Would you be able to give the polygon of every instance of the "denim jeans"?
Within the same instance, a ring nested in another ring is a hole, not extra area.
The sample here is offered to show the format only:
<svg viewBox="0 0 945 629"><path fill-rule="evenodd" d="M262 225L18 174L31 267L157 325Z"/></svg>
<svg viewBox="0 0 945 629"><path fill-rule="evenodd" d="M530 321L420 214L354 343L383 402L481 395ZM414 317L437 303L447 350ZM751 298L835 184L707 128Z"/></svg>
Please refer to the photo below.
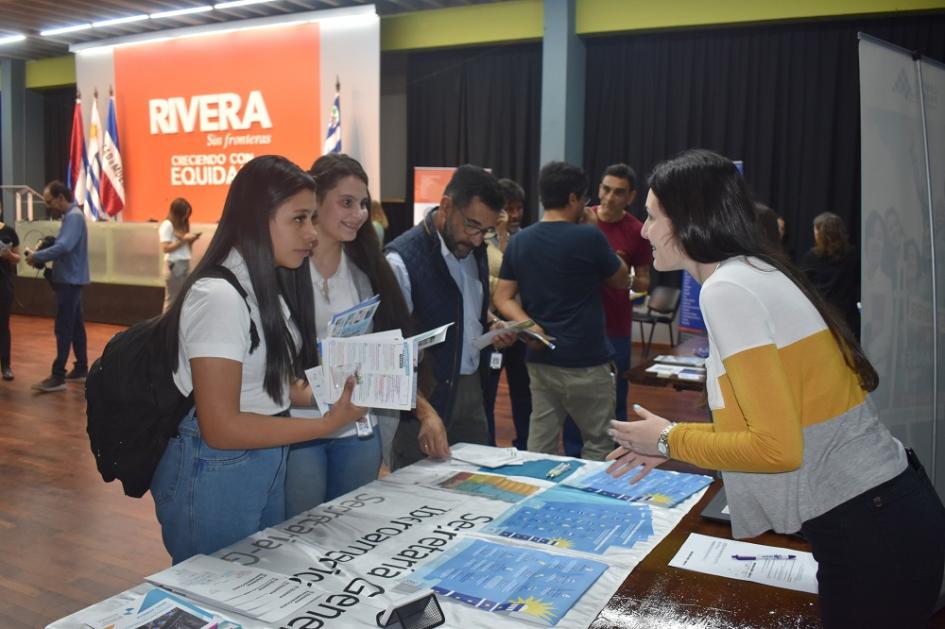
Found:
<svg viewBox="0 0 945 629"><path fill-rule="evenodd" d="M221 450L210 447L201 437L194 409L180 423L178 436L170 440L152 480L151 491L165 546L176 564L198 553L210 554L265 528L285 521L285 464L287 448L281 447L246 450Z"/></svg>
<svg viewBox="0 0 945 629"><path fill-rule="evenodd" d="M80 371L86 371L88 367L86 329L85 330L81 298L83 286L70 284L53 283L57 304L54 330L57 342L57 355L52 367L52 375L62 377L66 374L66 367L71 347L75 356L75 367Z"/></svg>
<svg viewBox="0 0 945 629"><path fill-rule="evenodd" d="M372 437L360 438L356 435L333 439L319 439L290 446L288 453L286 479L286 518L292 517L325 502L352 491L377 479L381 461L381 440L379 428L375 425Z"/></svg>
<svg viewBox="0 0 945 629"><path fill-rule="evenodd" d="M818 582L822 622L825 629L870 627L925 628L939 593L945 565L945 509L923 470L910 465L902 474L855 497L827 512L803 523L801 532L811 544L814 557L818 563Z"/></svg>
<svg viewBox="0 0 945 629"><path fill-rule="evenodd" d="M484 398L487 423L491 440L491 445L495 445L495 407L501 372L504 368L506 374L513 422L516 434L512 445L520 450L527 450L530 417L532 408L529 378L525 361L526 345L518 342L502 351L503 359L502 369L496 370L490 368L489 379L484 388Z"/></svg>

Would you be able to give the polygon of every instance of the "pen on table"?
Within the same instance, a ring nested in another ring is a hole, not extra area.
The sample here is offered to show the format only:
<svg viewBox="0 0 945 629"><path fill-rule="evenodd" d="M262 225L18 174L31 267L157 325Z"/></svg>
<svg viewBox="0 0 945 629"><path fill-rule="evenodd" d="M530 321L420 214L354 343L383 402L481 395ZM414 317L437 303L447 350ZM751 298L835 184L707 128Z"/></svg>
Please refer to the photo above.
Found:
<svg viewBox="0 0 945 629"><path fill-rule="evenodd" d="M796 555L785 555L774 554L770 555L745 556L739 555L732 555L732 558L736 560L748 561L767 560L792 560L796 558Z"/></svg>
<svg viewBox="0 0 945 629"><path fill-rule="evenodd" d="M546 478L552 479L557 477L566 472L570 469L571 465L569 462L562 462L553 468L546 474Z"/></svg>

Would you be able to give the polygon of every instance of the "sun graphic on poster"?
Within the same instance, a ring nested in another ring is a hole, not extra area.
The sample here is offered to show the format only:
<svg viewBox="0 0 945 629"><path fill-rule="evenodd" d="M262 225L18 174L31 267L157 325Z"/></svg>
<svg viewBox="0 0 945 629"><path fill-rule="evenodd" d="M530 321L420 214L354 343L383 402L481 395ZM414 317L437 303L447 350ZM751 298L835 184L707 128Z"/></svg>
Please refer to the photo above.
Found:
<svg viewBox="0 0 945 629"><path fill-rule="evenodd" d="M667 505L671 504L673 500L670 496L663 494L658 493L654 493L649 496L648 501L652 504L663 505Z"/></svg>
<svg viewBox="0 0 945 629"><path fill-rule="evenodd" d="M554 617L554 609L552 604L534 598L530 596L525 599L519 597L513 602L517 605L525 605L519 612L548 622L552 621Z"/></svg>
<svg viewBox="0 0 945 629"><path fill-rule="evenodd" d="M551 538L550 543L555 547L568 549L573 547L573 543L569 540L564 538Z"/></svg>

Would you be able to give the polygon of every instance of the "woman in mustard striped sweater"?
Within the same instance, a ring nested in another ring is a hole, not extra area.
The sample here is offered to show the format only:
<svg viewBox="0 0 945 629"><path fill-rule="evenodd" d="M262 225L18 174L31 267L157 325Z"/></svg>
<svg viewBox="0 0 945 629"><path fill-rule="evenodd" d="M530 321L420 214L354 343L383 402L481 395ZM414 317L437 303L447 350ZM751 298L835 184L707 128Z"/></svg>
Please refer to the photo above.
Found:
<svg viewBox="0 0 945 629"><path fill-rule="evenodd" d="M808 539L819 565L818 581L824 627L924 627L939 594L945 562L945 509L917 460L884 427L867 393L878 386L878 376L847 325L829 309L803 276L759 238L748 188L730 160L709 151L691 150L658 165L651 176L644 233L654 250L654 267L660 271L685 269L702 284L700 303L711 345L707 365L707 392L712 424L675 423L635 406L642 421L613 423L612 433L620 447L610 455L614 476L645 466L632 483L668 457L722 471L731 512L733 535L737 538L753 537L771 529L782 534L800 532Z"/></svg>

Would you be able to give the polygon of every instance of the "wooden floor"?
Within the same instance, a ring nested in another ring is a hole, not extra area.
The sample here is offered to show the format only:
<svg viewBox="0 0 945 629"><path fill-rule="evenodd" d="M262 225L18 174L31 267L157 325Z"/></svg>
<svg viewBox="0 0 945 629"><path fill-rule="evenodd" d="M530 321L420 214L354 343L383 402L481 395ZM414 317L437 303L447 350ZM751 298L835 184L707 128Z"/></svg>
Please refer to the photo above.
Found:
<svg viewBox="0 0 945 629"><path fill-rule="evenodd" d="M83 386L69 383L66 391L46 394L33 393L29 386L48 376L55 349L52 319L16 316L12 317L14 382L0 382L0 613L0 629L36 628L141 582L143 577L169 566L169 558L163 547L150 496L135 500L124 496L118 483L104 484L95 468L85 431ZM632 386L630 399L654 411L680 420L705 420L700 393L676 393L669 389ZM514 436L506 386L503 380L496 409L498 442L508 446ZM90 357L98 357L106 341L121 327L102 324L87 324ZM945 627L945 613L940 613L933 626Z"/></svg>

